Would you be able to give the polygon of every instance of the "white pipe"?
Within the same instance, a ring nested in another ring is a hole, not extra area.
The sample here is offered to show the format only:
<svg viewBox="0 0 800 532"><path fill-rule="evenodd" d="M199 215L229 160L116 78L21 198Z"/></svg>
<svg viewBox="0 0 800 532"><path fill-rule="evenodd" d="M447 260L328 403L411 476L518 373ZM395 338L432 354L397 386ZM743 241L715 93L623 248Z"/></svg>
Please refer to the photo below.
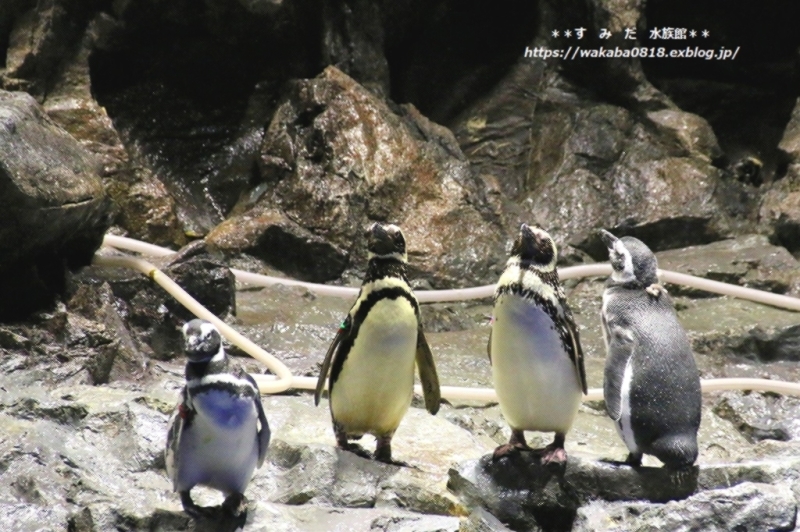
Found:
<svg viewBox="0 0 800 532"><path fill-rule="evenodd" d="M103 240L103 245L135 252L147 256L163 257L176 253L174 250L122 236L106 234Z"/></svg>
<svg viewBox="0 0 800 532"><path fill-rule="evenodd" d="M665 282L687 286L702 290L796 311L800 311L800 299L783 295L737 286L667 270L659 270L659 276ZM304 287L320 295L344 298L355 298L359 288L325 285L257 274L235 269L230 269L241 283L265 287L279 285ZM447 290L420 290L414 292L420 303L468 300L491 297L494 293L494 284L476 287ZM171 250L125 237L106 235L104 241L105 245L149 255L162 257L175 253ZM579 278L611 275L611 268L609 264L603 263L559 268L559 276L562 281Z"/></svg>
<svg viewBox="0 0 800 532"><path fill-rule="evenodd" d="M319 295L335 297L346 299L355 298L358 293L358 288L318 284L277 277L273 277L244 271L232 268L231 271L235 276L237 281L255 286L268 287L278 285L304 287Z"/></svg>
<svg viewBox="0 0 800 532"><path fill-rule="evenodd" d="M291 388L315 390L317 379L310 377L295 377L283 363L220 320L153 265L141 259L125 256L109 256L95 255L94 263L101 266L132 268L150 277L198 317L214 323L229 341L263 363L274 375L253 375L262 393L279 393ZM660 269L659 274L663 281L746 299L792 310L800 310L800 299L727 284ZM767 391L789 395L800 396L800 384L764 379L739 378L701 380L703 392L726 390L748 390ZM232 270L242 282L264 286L279 284L307 287L321 294L339 297L354 297L358 289L314 284ZM465 289L416 292L420 302L437 301L449 301L489 297L494 291L493 285ZM494 389L441 386L441 397L451 400L475 400L489 402L497 402ZM164 256L174 253L170 250L123 237L107 234L103 244L145 254ZM593 264L560 269L561 280L611 274L611 267L607 264ZM582 400L586 401L603 399L602 388L592 388ZM421 387L415 386L415 391L421 395Z"/></svg>
<svg viewBox="0 0 800 532"><path fill-rule="evenodd" d="M203 306L170 278L151 264L141 259L127 256L112 256L94 255L93 264L106 267L123 267L136 270L149 277L163 288L180 303L198 317L214 324L223 336L266 366L276 375L277 379L260 387L263 393L280 393L292 387L293 376L289 370L282 362L236 331Z"/></svg>
<svg viewBox="0 0 800 532"><path fill-rule="evenodd" d="M800 384L767 379L747 378L719 378L717 379L701 379L701 387L703 392L738 390L754 390L789 395L800 396ZM441 396L449 400L474 400L488 402L498 402L495 390L491 388L478 388L447 386L441 386ZM300 377L294 376L292 387L296 389L312 390L316 388L317 378L313 377ZM587 394L583 397L583 401L595 401L604 399L602 388L590 388ZM259 385L275 382L276 376L259 374L253 376ZM415 385L414 390L418 395L422 395L422 389L420 385Z"/></svg>
<svg viewBox="0 0 800 532"><path fill-rule="evenodd" d="M734 390L754 390L789 395L800 396L800 384L783 381L779 381L767 379L745 378L721 378L717 379L710 379L701 381L703 392Z"/></svg>
<svg viewBox="0 0 800 532"><path fill-rule="evenodd" d="M800 299L792 297L734 285L696 277L681 273L663 270L659 270L660 278L665 282L687 286L711 292L764 304L795 311L800 311Z"/></svg>

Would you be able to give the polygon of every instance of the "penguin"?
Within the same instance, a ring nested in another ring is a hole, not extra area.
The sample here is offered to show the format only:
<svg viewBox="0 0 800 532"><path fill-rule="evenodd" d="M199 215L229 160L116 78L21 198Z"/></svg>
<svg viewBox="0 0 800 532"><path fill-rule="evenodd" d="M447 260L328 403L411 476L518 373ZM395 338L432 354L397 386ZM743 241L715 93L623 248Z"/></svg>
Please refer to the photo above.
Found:
<svg viewBox="0 0 800 532"><path fill-rule="evenodd" d="M553 442L540 451L542 464L563 464L567 458L564 448L565 437L573 422L587 388L583 357L578 331L558 277L556 245L550 235L540 227L523 223L495 291L492 323L487 348L492 369L493 381L502 413L512 432L509 442L497 448L492 457L496 460L516 450L530 450L524 436L524 430L556 433Z"/></svg>
<svg viewBox="0 0 800 532"><path fill-rule="evenodd" d="M750 155L745 155L738 160L731 164L728 168L734 177L740 182L756 187L760 187L764 181L762 171L764 164L760 158Z"/></svg>
<svg viewBox="0 0 800 532"><path fill-rule="evenodd" d="M701 388L699 374L688 337L680 323L668 292L658 284L656 257L642 241L632 237L617 238L609 232L600 230L601 239L607 246L613 271L606 284L602 301L602 326L607 355L604 372L604 395L607 412L629 451L627 463L638 468L644 454L656 456L668 469L683 470L693 465L698 455L697 435L701 419Z"/></svg>
<svg viewBox="0 0 800 532"><path fill-rule="evenodd" d="M191 499L190 492L195 485L204 485L222 491L226 498L221 508L234 516L240 514L246 503L244 492L256 468L262 466L270 440L270 429L262 405L258 388L253 378L244 371L231 371L219 332L213 324L196 318L182 327L187 362L185 370L186 384L182 390L180 400L169 422L166 452L166 468L175 492L179 492L184 510L189 514L196 517L211 510L196 505Z"/></svg>
<svg viewBox="0 0 800 532"><path fill-rule="evenodd" d="M415 361L419 371L426 409L435 416L439 408L440 388L433 358L422 328L419 305L406 277L407 258L405 238L397 225L373 223L366 233L368 244L368 266L358 297L337 332L324 358L315 392L315 405L319 404L321 395L328 373L329 404L337 447L366 456L362 447L348 443L370 433L377 438L374 459L387 463L405 465L392 459L391 439L410 405L413 394Z"/></svg>

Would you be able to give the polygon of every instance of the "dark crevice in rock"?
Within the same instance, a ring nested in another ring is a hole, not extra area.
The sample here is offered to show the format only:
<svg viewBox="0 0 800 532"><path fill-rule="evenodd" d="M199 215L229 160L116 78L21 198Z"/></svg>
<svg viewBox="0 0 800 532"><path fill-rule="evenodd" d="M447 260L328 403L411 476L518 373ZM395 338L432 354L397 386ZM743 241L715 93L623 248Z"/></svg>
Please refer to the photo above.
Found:
<svg viewBox="0 0 800 532"><path fill-rule="evenodd" d="M222 220L250 184L261 132L272 113L274 101L285 81L294 77L311 77L319 70L319 48L307 44L308 37L319 34L319 17L307 2L291 3L274 15L249 12L236 2L208 2L202 8L184 1L175 3L141 2L129 5L118 16L118 23L106 38L107 46L94 50L90 61L93 95L107 110L133 157L155 171L176 199L184 228L202 234Z"/></svg>
<svg viewBox="0 0 800 532"><path fill-rule="evenodd" d="M9 41L13 26L15 21L20 14L36 5L34 0L6 0L0 4L0 68L6 68L7 54L9 46Z"/></svg>
<svg viewBox="0 0 800 532"><path fill-rule="evenodd" d="M0 73L0 86L10 90L24 90L40 98L44 97L53 86L61 71L64 60L74 54L80 43L81 37L93 13L100 9L106 0L86 0L78 2L59 0L39 4L23 0L11 1L0 7L0 47L6 71Z"/></svg>
<svg viewBox="0 0 800 532"><path fill-rule="evenodd" d="M800 252L800 224L795 223L791 220L787 220L782 216L775 225L775 229L772 240L774 244L783 246L791 252L794 253Z"/></svg>
<svg viewBox="0 0 800 532"><path fill-rule="evenodd" d="M676 217L645 224L638 225L635 220L627 220L609 230L618 237L631 236L649 243L652 251L660 251L674 249L694 245L707 244L721 239L721 235L716 231L709 218L689 217ZM608 260L608 251L605 245L601 241L597 232L587 233L586 239L573 243L575 247L586 253L593 259L599 261Z"/></svg>
<svg viewBox="0 0 800 532"><path fill-rule="evenodd" d="M797 97L797 88L800 83L800 63L797 58L800 36L794 29L794 17L787 15L796 11L796 4L788 0L770 0L730 9L730 5L719 1L699 3L688 0L671 1L653 0L646 4L645 14L648 28L674 27L710 31L710 37L671 41L645 40L647 46L684 50L688 47L717 52L722 48L739 51L735 60L710 60L694 58L646 59L642 61L647 78L669 96L681 109L704 116L713 126L725 155L724 163L736 175L740 164L746 157L755 157L764 164L760 169L761 179L767 183L781 178L785 173L785 166L777 147Z"/></svg>
<svg viewBox="0 0 800 532"><path fill-rule="evenodd" d="M386 32L386 51L391 77L391 95L393 100L400 102L412 102L426 116L437 123L448 123L459 113L483 95L508 73L535 35L538 24L539 3L509 0L493 3L490 10L483 2L439 0L435 2L399 3L387 2L383 10Z"/></svg>

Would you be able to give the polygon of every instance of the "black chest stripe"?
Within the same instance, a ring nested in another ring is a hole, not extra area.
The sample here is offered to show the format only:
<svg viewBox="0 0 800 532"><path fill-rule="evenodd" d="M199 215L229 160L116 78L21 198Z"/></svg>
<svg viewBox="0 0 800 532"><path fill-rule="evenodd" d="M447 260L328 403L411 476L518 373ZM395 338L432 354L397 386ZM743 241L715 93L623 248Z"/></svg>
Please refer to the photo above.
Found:
<svg viewBox="0 0 800 532"><path fill-rule="evenodd" d="M256 397L256 392L250 383L244 381L240 384L223 381L218 381L205 384L199 384L191 387L189 392L191 396L196 396L209 391L219 391L226 392L233 396Z"/></svg>
<svg viewBox="0 0 800 532"><path fill-rule="evenodd" d="M209 374L228 373L228 359L226 355L222 360L218 361L196 362L188 362L185 369L185 378L187 382L192 380L199 379Z"/></svg>
<svg viewBox="0 0 800 532"><path fill-rule="evenodd" d="M496 300L503 295L515 295L521 297L526 300L533 303L537 306L546 308L551 317L555 316L555 308L551 300L542 297L539 293L534 290L524 288L521 283L512 283L512 284L501 286L497 288L494 299ZM559 294L558 289L554 289L555 294Z"/></svg>
<svg viewBox="0 0 800 532"><path fill-rule="evenodd" d="M386 299L393 300L399 298L405 298L411 304L418 319L419 319L419 307L417 302L407 290L401 287L388 287L370 293L365 300L361 303L355 316L353 316L351 329L339 345L332 364L329 388L331 391L341 371L347 355L352 348L361 326L370 310L380 301Z"/></svg>

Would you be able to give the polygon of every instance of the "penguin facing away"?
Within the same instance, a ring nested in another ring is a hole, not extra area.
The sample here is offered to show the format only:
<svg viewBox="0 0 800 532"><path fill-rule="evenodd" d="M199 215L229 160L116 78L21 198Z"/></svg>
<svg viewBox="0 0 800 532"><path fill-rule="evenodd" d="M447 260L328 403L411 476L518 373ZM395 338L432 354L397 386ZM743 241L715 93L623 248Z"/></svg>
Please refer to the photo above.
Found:
<svg viewBox="0 0 800 532"><path fill-rule="evenodd" d="M701 390L699 374L687 334L678 320L671 298L658 283L656 258L650 249L639 240L631 237L617 238L609 232L600 230L601 237L608 249L613 272L606 284L602 306L602 324L607 353L604 374L604 394L607 411L630 453L626 461L633 466L641 465L642 454L654 455L669 469L679 470L690 467L698 457L697 434L701 418Z"/></svg>
<svg viewBox="0 0 800 532"><path fill-rule="evenodd" d="M184 510L194 517L210 513L214 509L197 506L191 499L190 492L195 485L203 485L222 491L226 498L221 509L233 515L239 515L245 508L246 500L243 494L256 468L262 466L270 440L270 430L262 405L259 390L253 378L244 371L230 371L228 358L223 348L220 334L213 324L196 318L183 326L184 346L188 360L185 368L186 383L181 393L181 398L169 422L166 452L166 468L175 491L179 492Z"/></svg>
<svg viewBox="0 0 800 532"><path fill-rule="evenodd" d="M324 358L315 392L315 404L318 405L328 372L329 403L337 446L364 456L366 452L359 446L348 441L360 439L364 434L373 434L377 440L374 458L387 463L402 464L392 460L391 439L412 401L415 363L419 371L426 408L433 415L439 410L440 388L432 354L425 337L420 319L419 305L406 278L407 253L404 236L398 226L375 223L367 230L368 248L368 262L367 271L358 297L339 329Z"/></svg>
<svg viewBox="0 0 800 532"><path fill-rule="evenodd" d="M494 460L518 450L531 450L525 441L524 430L555 432L554 441L539 452L543 464L566 462L564 439L573 422L581 402L581 393L586 393L587 387L579 334L556 271L557 253L555 243L547 232L540 227L522 224L505 269L498 282L495 293L492 325L487 349L492 367L493 380L501 410L512 431L508 444L498 447L494 453Z"/></svg>

